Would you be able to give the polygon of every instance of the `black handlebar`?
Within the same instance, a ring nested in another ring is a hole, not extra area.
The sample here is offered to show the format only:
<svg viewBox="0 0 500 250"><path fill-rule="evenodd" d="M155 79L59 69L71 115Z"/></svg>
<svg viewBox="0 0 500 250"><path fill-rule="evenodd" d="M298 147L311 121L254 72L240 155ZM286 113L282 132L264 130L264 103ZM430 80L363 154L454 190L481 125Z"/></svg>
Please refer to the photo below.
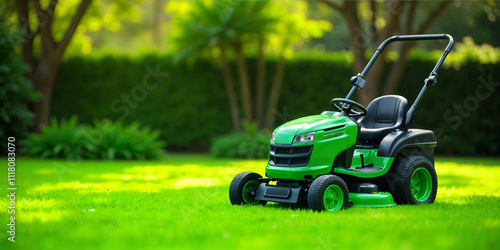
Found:
<svg viewBox="0 0 500 250"><path fill-rule="evenodd" d="M446 39L449 41L447 46L445 49L443 54L438 62L435 66L430 75L435 74L442 64L447 55L450 51L453 46L454 42L453 38L447 34L428 34L426 35L408 35L394 36L387 39L378 47L375 53L359 76L364 77L375 61L385 48L391 43L397 41L406 41L429 40L437 40Z"/></svg>
<svg viewBox="0 0 500 250"><path fill-rule="evenodd" d="M439 60L430 74L424 81L424 85L422 89L407 113L405 121L405 128L409 127L413 121L415 112L418 105L426 91L428 86L430 85L434 86L437 82L437 71L441 66L448 54L451 50L454 44L453 37L447 34L426 34L424 35L407 35L393 36L387 39L379 46L370 60L365 67L363 71L356 76L353 76L350 81L355 85L350 91L346 97L346 99L350 99L354 93L357 88L363 88L366 83L364 79L365 76L383 50L391 43L397 41L407 41L430 40L437 40L446 39L448 40L448 44Z"/></svg>

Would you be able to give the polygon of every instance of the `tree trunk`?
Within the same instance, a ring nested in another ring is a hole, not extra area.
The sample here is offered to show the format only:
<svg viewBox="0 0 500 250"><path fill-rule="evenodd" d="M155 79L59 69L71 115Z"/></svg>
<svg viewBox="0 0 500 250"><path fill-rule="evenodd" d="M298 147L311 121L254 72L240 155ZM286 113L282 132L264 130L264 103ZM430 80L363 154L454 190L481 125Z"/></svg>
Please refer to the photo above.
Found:
<svg viewBox="0 0 500 250"><path fill-rule="evenodd" d="M365 79L367 82L364 88L360 92L359 90L360 100L361 104L366 107L372 100L379 96L379 87L381 80L381 76L387 64L386 61L386 54L382 53L377 59L370 69L365 77Z"/></svg>
<svg viewBox="0 0 500 250"><path fill-rule="evenodd" d="M402 76L406 67L406 64L408 60L408 54L411 47L413 46L414 42L409 41L402 44L399 50L399 57L397 61L391 66L389 74L385 85L383 91L384 95L394 94L396 91Z"/></svg>
<svg viewBox="0 0 500 250"><path fill-rule="evenodd" d="M27 75L34 85L34 89L42 94L41 99L33 105L33 110L35 114L35 122L32 130L39 133L42 125L48 124L50 112L51 97L55 79L62 57L81 20L90 4L92 0L82 0L79 5L70 23L61 40L57 42L54 40L52 28L57 0L51 0L45 10L43 9L39 0L33 0L32 5L36 14L38 24L36 32L31 32L29 24L30 23L29 6L27 0L19 0L17 3L17 14L21 28L25 32L23 46L23 56L26 64L30 65L30 70ZM35 60L33 45L33 41L37 35L40 35L40 57Z"/></svg>
<svg viewBox="0 0 500 250"><path fill-rule="evenodd" d="M354 55L354 70L356 74L362 72L368 61L364 58L367 41L371 37L373 49L375 49L386 39L393 34L395 30L399 28L403 33L412 34L420 34L424 32L446 8L453 1L442 1L433 11L429 13L415 33L411 31L415 18L417 1L387 1L383 3L386 5L388 16L384 19L388 21L383 29L377 30L375 23L376 19L376 1L370 1L370 8L372 12L371 20L369 24L369 33L364 33L360 21L356 1L343 1L341 6L338 1L329 1L323 0L322 2L326 4L340 12L346 21L349 39L350 47ZM379 92L381 75L386 67L385 55L383 53L374 64L365 78L367 82L363 90L358 92L361 104L366 105L380 94ZM405 68L409 50L413 46L414 42L406 42L400 49L400 57L397 62L391 67L388 79L383 91L384 94L391 94L395 92ZM406 16L406 21L402 27L400 27L401 21L405 7L409 4L410 6Z"/></svg>
<svg viewBox="0 0 500 250"><path fill-rule="evenodd" d="M383 94L392 94L396 92L405 69L408 58L408 53L415 43L415 41L409 41L402 44L399 50L399 57L397 62L391 67L389 75L387 79L386 84L383 90ZM417 2L411 2L410 7L405 26L405 32L409 34L423 34L432 24L446 9L451 3L450 1L441 1L439 5L431 12L427 16L427 17L421 24L418 28L416 32L411 31L413 25ZM425 76L421 77L424 78Z"/></svg>
<svg viewBox="0 0 500 250"><path fill-rule="evenodd" d="M266 113L266 119L264 128L269 128L273 127L275 114L276 112L277 106L281 92L281 90L283 79L285 60L284 56L282 55L277 63L272 85L271 91L269 96L267 112Z"/></svg>
<svg viewBox="0 0 500 250"><path fill-rule="evenodd" d="M347 25L348 34L350 45L351 50L354 55L354 68L355 74L361 73L367 64L367 60L365 58L366 44L366 40L365 35L361 26L357 10L357 3L354 1L345 1L341 13L344 17ZM359 93L360 101L362 105L366 105L376 96L376 92L378 84L377 79L368 77L367 82L363 90L358 92ZM369 71L374 75L373 72Z"/></svg>
<svg viewBox="0 0 500 250"><path fill-rule="evenodd" d="M28 0L17 0L17 15L18 19L19 27L23 32L22 50L23 58L24 62L31 67L33 67L34 63L33 48L33 40L36 33L32 33L30 26L28 17ZM32 68L30 68L26 75L27 79L32 79L33 75Z"/></svg>
<svg viewBox="0 0 500 250"><path fill-rule="evenodd" d="M337 7L341 12L345 19L347 24L351 49L354 54L354 66L356 73L362 72L368 61L364 58L366 49L368 37L368 33L364 34L358 13L356 1L344 1L344 6L341 8ZM380 78L386 67L386 57L383 52L372 66L365 77L366 84L362 91L359 91L360 103L366 106L375 98L379 95ZM391 2L393 9L389 11L388 22L382 30L377 31L374 23L371 24L371 31L372 44L374 51L382 41L390 36L398 26L398 22L403 10L404 2ZM375 9L374 2L372 2L373 17L376 14ZM372 18L373 23L377 18Z"/></svg>
<svg viewBox="0 0 500 250"><path fill-rule="evenodd" d="M234 89L234 85L231 73L227 61L226 53L224 47L220 47L221 53L221 62L222 66L221 71L222 71L223 79L229 104L233 126L236 131L241 132L242 130L240 115L236 98L236 95Z"/></svg>
<svg viewBox="0 0 500 250"><path fill-rule="evenodd" d="M53 55L54 54L49 54L42 50L42 53L39 59L36 69L33 73L33 78L31 79L34 85L34 89L42 94L41 98L36 102L34 106L35 118L33 130L37 133L41 132L41 128L49 123L50 113L51 100L52 92L56 76L60 63L61 58Z"/></svg>
<svg viewBox="0 0 500 250"><path fill-rule="evenodd" d="M256 118L258 123L258 127L261 128L265 127L264 105L265 95L265 86L266 64L264 58L264 42L262 36L258 42L257 70L256 83L256 93L255 106Z"/></svg>
<svg viewBox="0 0 500 250"><path fill-rule="evenodd" d="M247 69L246 61L243 55L243 49L241 43L234 43L233 46L235 52L236 58L236 63L240 86L240 90L242 99L244 117L247 123L252 123L253 121L252 113L251 94L249 84L248 70Z"/></svg>
<svg viewBox="0 0 500 250"><path fill-rule="evenodd" d="M364 56L366 47L366 42L359 19L358 15L356 2L352 1L344 1L344 7L341 12L345 19L347 25L348 35L351 51L353 52L355 61L354 66L354 70L356 73L361 73L364 68L366 64L366 60Z"/></svg>

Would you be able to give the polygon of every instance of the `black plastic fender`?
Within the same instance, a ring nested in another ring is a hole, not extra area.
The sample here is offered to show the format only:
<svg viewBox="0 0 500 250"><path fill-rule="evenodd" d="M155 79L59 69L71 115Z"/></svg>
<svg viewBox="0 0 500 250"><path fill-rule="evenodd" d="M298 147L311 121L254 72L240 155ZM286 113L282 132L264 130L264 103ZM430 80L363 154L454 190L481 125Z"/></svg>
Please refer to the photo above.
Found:
<svg viewBox="0 0 500 250"><path fill-rule="evenodd" d="M408 148L432 148L437 145L436 138L435 134L431 130L414 129L404 131L400 131L398 130L390 133L381 140L378 151L377 156L382 157L396 157L401 150Z"/></svg>

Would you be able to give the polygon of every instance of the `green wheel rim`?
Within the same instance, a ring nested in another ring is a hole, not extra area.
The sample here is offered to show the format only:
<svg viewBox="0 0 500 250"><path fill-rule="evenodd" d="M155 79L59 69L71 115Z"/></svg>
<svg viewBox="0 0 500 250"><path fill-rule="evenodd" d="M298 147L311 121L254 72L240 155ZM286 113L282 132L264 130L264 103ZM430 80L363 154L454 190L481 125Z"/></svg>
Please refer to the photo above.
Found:
<svg viewBox="0 0 500 250"><path fill-rule="evenodd" d="M259 187L260 183L258 181L252 180L250 181L248 181L244 186L242 191L243 193L243 198L246 204L254 205L259 203L260 202L254 199L255 197L256 192Z"/></svg>
<svg viewBox="0 0 500 250"><path fill-rule="evenodd" d="M324 205L327 211L337 211L341 209L343 205L344 197L342 190L338 185L331 185L326 188L326 189L324 193L323 200Z"/></svg>
<svg viewBox="0 0 500 250"><path fill-rule="evenodd" d="M411 177L411 184L410 184L413 197L419 202L423 202L427 200L431 195L432 189L432 180L431 176L429 172L426 168L422 167L416 169L413 173Z"/></svg>

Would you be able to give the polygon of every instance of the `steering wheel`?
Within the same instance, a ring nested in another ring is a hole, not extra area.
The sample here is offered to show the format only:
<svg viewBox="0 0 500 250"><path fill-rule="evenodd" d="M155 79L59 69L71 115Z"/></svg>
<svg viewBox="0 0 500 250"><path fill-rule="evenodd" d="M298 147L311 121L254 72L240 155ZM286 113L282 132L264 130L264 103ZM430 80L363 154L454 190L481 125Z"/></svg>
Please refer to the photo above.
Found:
<svg viewBox="0 0 500 250"><path fill-rule="evenodd" d="M350 117L357 117L364 116L368 113L365 107L358 103L349 99L339 98L333 98L331 102L334 109L337 111L341 112ZM362 111L356 111L352 109L352 105L353 106L357 108ZM338 103L342 106L338 106L337 104Z"/></svg>

